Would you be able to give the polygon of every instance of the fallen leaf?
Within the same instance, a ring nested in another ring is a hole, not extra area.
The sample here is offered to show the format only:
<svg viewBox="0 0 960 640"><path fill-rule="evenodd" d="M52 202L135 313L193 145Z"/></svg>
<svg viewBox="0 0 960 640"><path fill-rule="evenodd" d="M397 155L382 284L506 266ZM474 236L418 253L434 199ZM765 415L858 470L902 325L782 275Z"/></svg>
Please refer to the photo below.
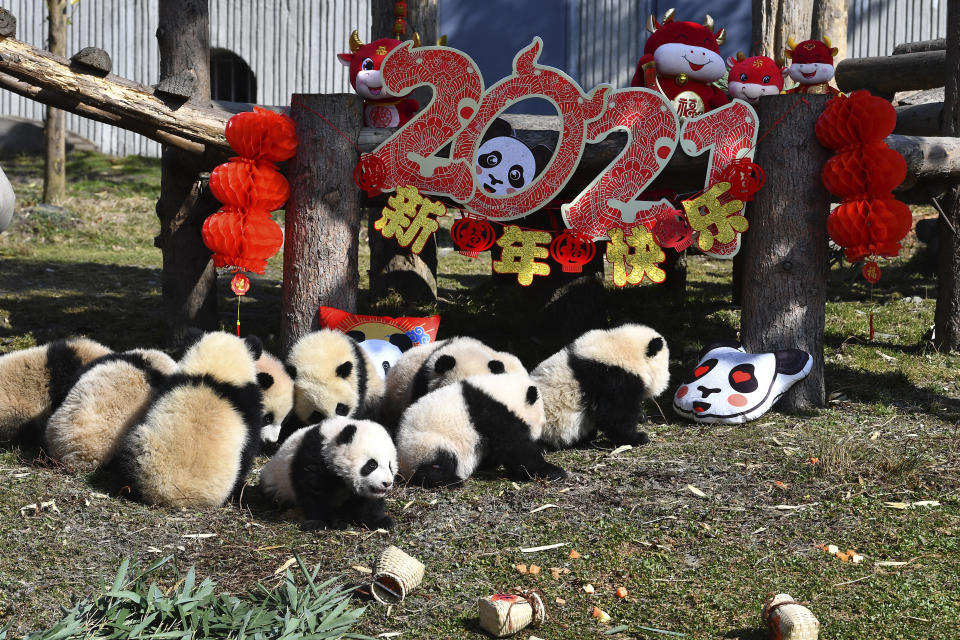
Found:
<svg viewBox="0 0 960 640"><path fill-rule="evenodd" d="M528 513L535 513L550 508L554 508L561 509L561 507L555 504L549 503L533 509Z"/></svg>
<svg viewBox="0 0 960 640"><path fill-rule="evenodd" d="M531 564L529 567L529 574L534 575L539 575L541 571L541 567L540 566Z"/></svg>
<svg viewBox="0 0 960 640"><path fill-rule="evenodd" d="M775 482L776 486L777 486L781 488L785 488L789 487L789 484L783 482L783 481L778 480Z"/></svg>
<svg viewBox="0 0 960 640"><path fill-rule="evenodd" d="M290 557L274 571L274 576L282 573L296 562L295 557Z"/></svg>
<svg viewBox="0 0 960 640"><path fill-rule="evenodd" d="M204 539L214 537L218 534L212 533L199 533L197 534L184 534L181 536L182 538L197 539Z"/></svg>
<svg viewBox="0 0 960 640"><path fill-rule="evenodd" d="M592 614L600 623L610 623L611 617L606 612L602 610L598 607L594 607Z"/></svg>
<svg viewBox="0 0 960 640"><path fill-rule="evenodd" d="M414 500L411 500L407 502L402 506L401 511L404 511L414 504Z"/></svg>
<svg viewBox="0 0 960 640"><path fill-rule="evenodd" d="M558 543L547 545L535 547L526 548L522 548L519 550L523 553L530 553L542 551L550 550L565 546L570 543Z"/></svg>
<svg viewBox="0 0 960 640"><path fill-rule="evenodd" d="M559 580L561 572L561 568L553 567L549 569L551 573L554 580Z"/></svg>
<svg viewBox="0 0 960 640"><path fill-rule="evenodd" d="M810 456L809 461L811 464L818 464L819 462L819 458L817 457L811 457Z"/></svg>
<svg viewBox="0 0 960 640"><path fill-rule="evenodd" d="M922 501L913 502L910 506L919 507L936 507L942 505L938 501L932 500L926 500Z"/></svg>
<svg viewBox="0 0 960 640"><path fill-rule="evenodd" d="M875 563L874 562L875 566L886 567L903 567L911 563L907 561L880 561Z"/></svg>
<svg viewBox="0 0 960 640"><path fill-rule="evenodd" d="M616 589L616 596L621 599L626 598L629 592L626 588L621 586Z"/></svg>
<svg viewBox="0 0 960 640"><path fill-rule="evenodd" d="M365 566L359 565L354 565L350 567L359 573L368 574L372 574L373 570Z"/></svg>
<svg viewBox="0 0 960 640"><path fill-rule="evenodd" d="M605 631L605 635L614 635L622 632L628 630L629 627L626 625L621 625L616 627L611 628Z"/></svg>
<svg viewBox="0 0 960 640"><path fill-rule="evenodd" d="M910 504L905 502L884 502L884 506L888 508L903 510L910 508Z"/></svg>
<svg viewBox="0 0 960 640"><path fill-rule="evenodd" d="M560 605L564 605L566 604L566 600L558 597L555 599L556 604Z"/></svg>
<svg viewBox="0 0 960 640"><path fill-rule="evenodd" d="M519 563L515 565L517 572L521 574L527 574L528 572L528 568L526 564L522 563Z"/></svg>
<svg viewBox="0 0 960 640"><path fill-rule="evenodd" d="M385 633L381 633L376 637L381 638L391 638L396 637L402 635L402 632L383 632Z"/></svg>
<svg viewBox="0 0 960 640"><path fill-rule="evenodd" d="M569 558L574 559L579 559L582 555L575 550L576 549L571 549L568 555Z"/></svg>
<svg viewBox="0 0 960 640"><path fill-rule="evenodd" d="M839 549L838 546L834 545L829 545L827 548L827 552L831 554L832 555L839 553Z"/></svg>
<svg viewBox="0 0 960 640"><path fill-rule="evenodd" d="M592 594L596 591L593 585L588 583L582 586L582 590L588 594Z"/></svg>
<svg viewBox="0 0 960 640"><path fill-rule="evenodd" d="M633 447L630 445L621 445L612 451L609 455L613 456L620 453L631 450Z"/></svg>
<svg viewBox="0 0 960 640"><path fill-rule="evenodd" d="M708 495L698 488L691 484L688 484L686 487L690 492L696 496L701 498L708 499L709 497Z"/></svg>

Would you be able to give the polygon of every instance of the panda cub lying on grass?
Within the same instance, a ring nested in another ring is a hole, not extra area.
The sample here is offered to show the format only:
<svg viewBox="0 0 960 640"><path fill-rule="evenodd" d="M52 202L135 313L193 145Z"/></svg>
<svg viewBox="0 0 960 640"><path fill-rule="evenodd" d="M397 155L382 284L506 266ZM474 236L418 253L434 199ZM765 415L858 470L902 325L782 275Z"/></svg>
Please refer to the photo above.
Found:
<svg viewBox="0 0 960 640"><path fill-rule="evenodd" d="M348 524L363 524L373 529L393 527L393 521L385 512L385 496L394 485L394 476L398 467L396 449L386 429L376 422L336 416L317 424L301 428L290 436L260 472L260 485L263 492L280 504L297 506L303 514L305 530L329 527L338 528Z"/></svg>

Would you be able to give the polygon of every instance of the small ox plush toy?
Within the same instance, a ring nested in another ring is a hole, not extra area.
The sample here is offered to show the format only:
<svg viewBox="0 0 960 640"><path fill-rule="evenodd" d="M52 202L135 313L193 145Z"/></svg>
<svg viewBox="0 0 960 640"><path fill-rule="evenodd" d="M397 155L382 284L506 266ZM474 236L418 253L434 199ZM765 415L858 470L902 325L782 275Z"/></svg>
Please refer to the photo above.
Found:
<svg viewBox="0 0 960 640"><path fill-rule="evenodd" d="M658 22L655 15L648 16L647 29L651 34L644 47L644 54L638 62L631 84L658 90L670 100L681 119L701 115L705 112L729 103L729 99L723 91L712 84L723 76L725 71L724 61L719 52L719 45L725 41L725 29L713 32L714 20L708 14L703 24L674 20L674 8L666 12L663 23Z"/></svg>
<svg viewBox="0 0 960 640"><path fill-rule="evenodd" d="M364 99L364 117L366 126L378 128L397 127L404 125L420 107L416 99L405 96L395 96L387 92L383 85L382 75L380 70L383 60L391 50L402 44L400 40L389 38L381 38L366 45L361 41L355 29L348 40L351 52L338 54L338 59L349 68L350 82L356 93ZM415 34L413 40L415 48L420 46L419 35Z"/></svg>
<svg viewBox="0 0 960 640"><path fill-rule="evenodd" d="M739 98L753 105L758 104L760 96L777 95L783 90L783 71L772 58L764 56L756 56L747 58L742 52L738 52L736 57L731 56L727 60L727 65L730 70L728 78L728 93L731 98Z"/></svg>
<svg viewBox="0 0 960 640"><path fill-rule="evenodd" d="M785 55L793 61L787 70L789 76L799 85L789 90L785 93L802 93L840 95L841 91L829 85L829 81L834 75L834 62L833 57L838 53L838 49L831 46L830 39L825 37L824 41L814 40L809 40L796 44L792 38L788 38L788 46L785 50Z"/></svg>

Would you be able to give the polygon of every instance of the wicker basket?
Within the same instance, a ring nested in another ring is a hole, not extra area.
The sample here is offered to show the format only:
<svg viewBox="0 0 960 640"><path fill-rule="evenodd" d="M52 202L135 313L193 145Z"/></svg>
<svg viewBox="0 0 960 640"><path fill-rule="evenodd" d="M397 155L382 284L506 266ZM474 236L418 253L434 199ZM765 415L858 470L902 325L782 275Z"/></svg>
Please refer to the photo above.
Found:
<svg viewBox="0 0 960 640"><path fill-rule="evenodd" d="M384 604L400 604L410 592L420 585L424 576L425 567L421 562L394 546L389 546L381 555L377 561L371 587L371 593L376 600Z"/></svg>
<svg viewBox="0 0 960 640"><path fill-rule="evenodd" d="M544 605L540 595L534 592L530 592L525 596L513 594L498 594L478 599L479 620L481 628L496 637L504 637L512 635L529 626L537 627L545 620L546 614Z"/></svg>
<svg viewBox="0 0 960 640"><path fill-rule="evenodd" d="M777 594L766 601L763 608L762 616L771 633L771 640L817 640L819 632L820 623L810 610L801 604L794 601L789 594Z"/></svg>

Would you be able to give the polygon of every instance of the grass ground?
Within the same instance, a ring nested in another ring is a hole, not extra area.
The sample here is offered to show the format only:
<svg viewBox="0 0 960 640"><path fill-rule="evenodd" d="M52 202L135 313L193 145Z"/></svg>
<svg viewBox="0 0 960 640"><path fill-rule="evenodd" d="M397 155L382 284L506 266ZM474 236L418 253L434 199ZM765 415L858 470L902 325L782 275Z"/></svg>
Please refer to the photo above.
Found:
<svg viewBox="0 0 960 640"><path fill-rule="evenodd" d="M159 509L106 495L86 476L71 476L23 451L0 451L0 625L10 621L14 635L50 625L73 596L87 594L127 556L145 565L164 554L175 556L164 577L171 585L190 566L232 592L283 579L274 572L297 552L307 565L321 564L321 578L344 574L348 582L362 583L380 550L392 542L427 565L425 583L399 607L371 606L358 629L371 635L402 631L401 638L479 638L475 598L515 587L543 589L552 613L548 625L533 633L544 638L764 638L757 612L768 593L778 591L807 602L823 624L821 637L849 640L960 637L960 356L937 353L924 337L933 321L935 280L919 272L920 256L887 263L882 281L870 291L848 265L832 269L826 328L826 383L831 402L824 410L796 415L770 413L742 427L700 427L676 419L663 399L665 419L649 426L651 445L619 453L601 439L591 447L551 454L551 460L572 472L565 482L517 485L493 475L481 475L456 492L401 488L387 502L398 526L392 531L300 532L294 514L278 512L260 500L253 486L240 503L209 511ZM70 194L61 211L38 208L40 162L26 158L3 165L20 198L14 226L0 236L0 353L80 332L119 348L160 345L159 251L153 248L159 169L155 161L77 154L69 163ZM730 263L691 257L687 304L662 303L655 290L606 292L610 316L650 323L667 336L675 381L689 369L696 352L713 335L734 336L740 311L729 303ZM441 332L498 337L525 357L560 346L539 343L485 283L487 264L460 256L448 247L441 249L440 303L407 309L394 300L375 309L442 314ZM240 308L243 327L277 343L280 263L277 257ZM232 328L236 302L220 277L222 323ZM863 554L862 563L844 562L817 547L831 544ZM600 624L589 615L596 605L611 615L610 624ZM518 573L517 563L541 565L539 575ZM877 340L868 341L868 312L874 312ZM558 549L525 554L521 549L557 543ZM49 501L57 506L36 512L22 507ZM630 592L623 600L613 594L621 585Z"/></svg>

